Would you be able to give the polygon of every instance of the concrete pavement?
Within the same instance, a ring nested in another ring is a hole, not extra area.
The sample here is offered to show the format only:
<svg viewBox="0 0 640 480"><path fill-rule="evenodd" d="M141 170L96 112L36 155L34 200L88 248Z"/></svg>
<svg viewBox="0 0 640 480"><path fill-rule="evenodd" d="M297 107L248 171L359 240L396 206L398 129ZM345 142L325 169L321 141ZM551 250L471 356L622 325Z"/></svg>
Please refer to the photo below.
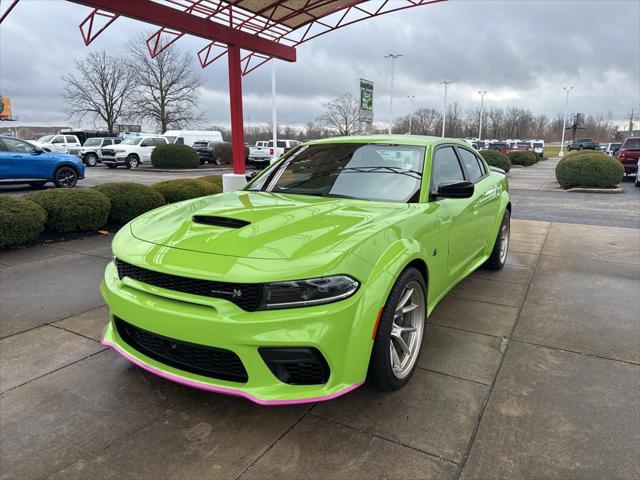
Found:
<svg viewBox="0 0 640 480"><path fill-rule="evenodd" d="M480 270L456 287L440 304L429 319L419 368L407 387L394 393L379 393L366 385L334 401L287 407L261 407L241 399L194 390L160 379L134 366L96 342L108 315L96 290L109 254L109 238L96 237L0 254L0 372L0 479L177 479L192 478L267 479L333 478L480 479L497 478L636 479L640 464L640 230L513 220L511 251L506 268L499 272Z"/></svg>

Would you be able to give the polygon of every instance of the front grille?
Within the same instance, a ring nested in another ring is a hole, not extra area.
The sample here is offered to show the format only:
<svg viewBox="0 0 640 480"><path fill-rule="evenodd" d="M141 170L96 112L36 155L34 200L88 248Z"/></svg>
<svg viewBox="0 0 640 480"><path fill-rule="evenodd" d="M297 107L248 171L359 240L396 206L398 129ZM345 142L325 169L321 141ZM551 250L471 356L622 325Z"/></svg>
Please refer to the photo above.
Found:
<svg viewBox="0 0 640 480"><path fill-rule="evenodd" d="M116 259L115 263L118 271L119 278L128 277L143 283L170 290L197 295L228 300L244 310L253 311L257 309L261 302L263 291L261 284L244 284L221 282L191 278L158 272L138 267Z"/></svg>
<svg viewBox="0 0 640 480"><path fill-rule="evenodd" d="M118 333L122 340L135 349L150 358L170 366L187 372L218 379L244 383L248 381L248 375L239 357L233 352L229 350L195 344L165 337L136 327L115 316L114 319L115 325Z"/></svg>

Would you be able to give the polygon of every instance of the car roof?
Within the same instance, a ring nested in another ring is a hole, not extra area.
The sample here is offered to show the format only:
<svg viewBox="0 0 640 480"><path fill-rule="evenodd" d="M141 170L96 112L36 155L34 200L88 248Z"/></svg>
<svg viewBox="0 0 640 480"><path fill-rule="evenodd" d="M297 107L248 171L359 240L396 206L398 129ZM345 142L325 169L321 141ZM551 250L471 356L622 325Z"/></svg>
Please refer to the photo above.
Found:
<svg viewBox="0 0 640 480"><path fill-rule="evenodd" d="M468 143L461 139L436 137L432 136L408 135L375 135L353 136L335 137L315 140L308 143L313 144L352 143L368 143L391 144L402 145L425 146L433 146L441 144L455 144L469 147Z"/></svg>

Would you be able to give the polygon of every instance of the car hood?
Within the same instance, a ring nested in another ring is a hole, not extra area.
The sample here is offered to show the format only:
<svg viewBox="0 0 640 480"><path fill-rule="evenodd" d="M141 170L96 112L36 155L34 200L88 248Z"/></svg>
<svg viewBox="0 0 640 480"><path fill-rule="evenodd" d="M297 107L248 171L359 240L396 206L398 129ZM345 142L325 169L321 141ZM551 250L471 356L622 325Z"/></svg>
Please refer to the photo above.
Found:
<svg viewBox="0 0 640 480"><path fill-rule="evenodd" d="M148 213L133 221L130 226L133 236L141 240L164 246L199 252L238 257L269 259L293 259L305 256L325 253L335 249L345 240L368 229L372 232L389 224L389 218L408 209L406 204L400 204L260 192L239 191L196 199L167 206Z"/></svg>

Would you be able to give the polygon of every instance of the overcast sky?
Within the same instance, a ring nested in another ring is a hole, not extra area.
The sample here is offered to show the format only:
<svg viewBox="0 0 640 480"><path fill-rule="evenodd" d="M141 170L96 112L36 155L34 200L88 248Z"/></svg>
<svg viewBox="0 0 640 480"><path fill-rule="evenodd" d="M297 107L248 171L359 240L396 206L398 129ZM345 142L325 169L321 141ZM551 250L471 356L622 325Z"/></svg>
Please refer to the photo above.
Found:
<svg viewBox="0 0 640 480"><path fill-rule="evenodd" d="M394 115L403 115L409 112L408 95L415 95L414 107L442 108L443 80L456 81L449 88L449 99L469 108L479 106L479 89L487 90L486 106L516 106L553 116L562 111L564 100L563 85L574 85L569 110L590 113L611 112L616 119L622 119L633 108L640 111L640 0L614 1L609 0L465 1L452 0L386 15L350 26L315 39L298 48L297 63L277 62L278 80L278 117L280 123L302 125L318 116L327 101L347 91L357 95L358 77L375 81L375 120L386 123L389 115L389 61L382 58L389 52L404 54L396 63ZM14 113L25 123L68 124L60 96L62 88L61 75L73 71L74 60L82 59L89 51L106 49L110 54L126 54L124 46L134 35L150 28L139 22L120 17L87 48L82 42L78 25L91 10L62 0L22 0L0 27L0 94L11 97ZM212 124L229 124L226 60L222 59L200 72L203 78L202 109ZM270 68L267 64L244 78L245 122L252 124L271 121ZM180 49L191 53L197 65L196 52L208 42L197 38L185 37L174 44ZM10 2L2 0L0 8L5 9Z"/></svg>

